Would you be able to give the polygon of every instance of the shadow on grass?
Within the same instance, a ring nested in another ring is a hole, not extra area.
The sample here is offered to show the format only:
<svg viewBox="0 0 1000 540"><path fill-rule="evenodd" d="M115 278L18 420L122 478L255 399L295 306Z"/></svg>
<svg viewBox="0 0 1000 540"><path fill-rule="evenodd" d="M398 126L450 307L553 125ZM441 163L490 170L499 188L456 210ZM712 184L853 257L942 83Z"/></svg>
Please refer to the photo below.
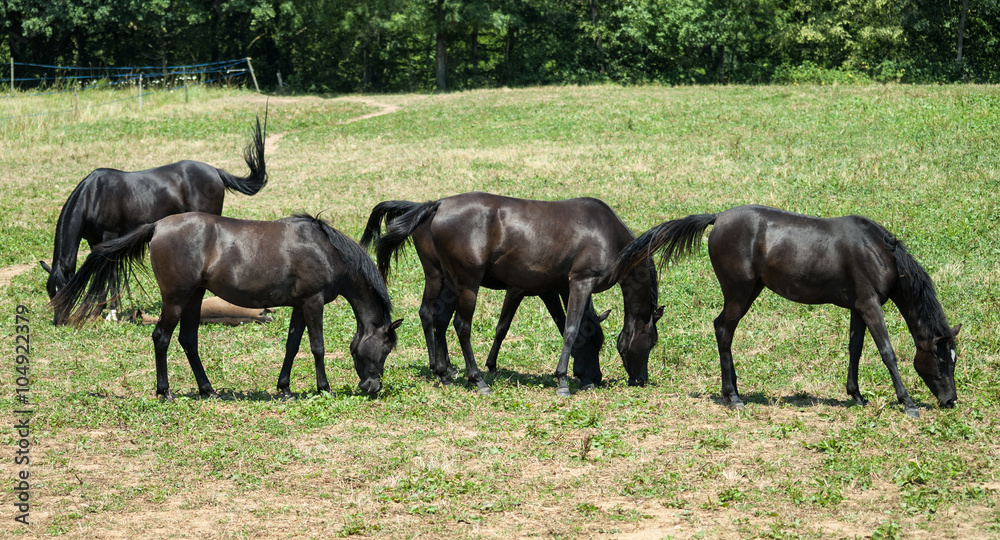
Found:
<svg viewBox="0 0 1000 540"><path fill-rule="evenodd" d="M745 394L741 392L740 396L745 404L755 404L765 406L774 406L784 404L799 408L823 406L846 408L860 407L853 398L842 399L818 397L810 394L801 392L794 394L775 398L763 392L751 392ZM695 398L709 397L714 403L727 408L729 403L719 394L713 393L707 396L699 393L692 393L688 395ZM931 409L935 406L922 400L914 399L917 409ZM900 412L904 411L901 404L888 403L885 408L896 407ZM873 407L870 402L867 407Z"/></svg>

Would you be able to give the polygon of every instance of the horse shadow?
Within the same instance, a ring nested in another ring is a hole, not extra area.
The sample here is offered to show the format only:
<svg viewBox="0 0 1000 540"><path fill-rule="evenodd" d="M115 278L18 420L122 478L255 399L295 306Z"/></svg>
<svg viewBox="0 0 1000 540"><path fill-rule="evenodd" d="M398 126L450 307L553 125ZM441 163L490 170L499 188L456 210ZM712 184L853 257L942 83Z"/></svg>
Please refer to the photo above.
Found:
<svg viewBox="0 0 1000 540"><path fill-rule="evenodd" d="M804 392L798 392L794 394L775 397L764 392L758 391L739 395L747 405L751 403L763 406L774 406L785 404L798 408L803 408L823 406L848 409L854 407L862 407L852 398L841 399L820 397ZM716 405L729 406L728 400L718 393L712 393L708 396ZM928 408L932 406L925 401L916 400L917 406ZM695 392L688 395L694 398L705 398L705 394Z"/></svg>
<svg viewBox="0 0 1000 540"><path fill-rule="evenodd" d="M504 368L498 368L497 372L483 372L481 377L493 388L497 383L502 381L506 384L515 387L523 386L532 387L540 387L554 389L558 386L554 375L550 374L524 373ZM470 391L477 391L479 386L464 376L464 370L459 370L454 376L451 386L460 387ZM439 379L429 366L424 365L411 367L415 376L440 385ZM568 382L571 390L576 391L580 389L579 381L571 377Z"/></svg>

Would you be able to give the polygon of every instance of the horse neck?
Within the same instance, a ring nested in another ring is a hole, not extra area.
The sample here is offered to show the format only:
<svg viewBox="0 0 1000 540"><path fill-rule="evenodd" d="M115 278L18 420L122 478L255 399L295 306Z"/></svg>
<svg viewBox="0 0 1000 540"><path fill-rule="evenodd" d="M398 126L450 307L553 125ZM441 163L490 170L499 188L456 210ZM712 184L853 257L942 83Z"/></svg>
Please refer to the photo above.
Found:
<svg viewBox="0 0 1000 540"><path fill-rule="evenodd" d="M915 344L921 349L932 348L935 338L951 335L951 330L948 324L942 307L932 291L901 290L891 297L907 325ZM901 281L900 288L908 286Z"/></svg>
<svg viewBox="0 0 1000 540"><path fill-rule="evenodd" d="M75 204L76 198L72 197L65 205L58 220L54 238L52 269L65 275L72 272L76 266L80 241L82 237L82 215Z"/></svg>
<svg viewBox="0 0 1000 540"><path fill-rule="evenodd" d="M653 311L657 307L658 297L656 269L651 260L647 259L645 264L640 264L621 280L620 285L623 293L624 311L626 320L632 319L646 321L650 319Z"/></svg>
<svg viewBox="0 0 1000 540"><path fill-rule="evenodd" d="M373 285L359 272L350 272L348 276L348 285L341 294L351 306L359 326L366 328L388 323L389 319L385 304Z"/></svg>

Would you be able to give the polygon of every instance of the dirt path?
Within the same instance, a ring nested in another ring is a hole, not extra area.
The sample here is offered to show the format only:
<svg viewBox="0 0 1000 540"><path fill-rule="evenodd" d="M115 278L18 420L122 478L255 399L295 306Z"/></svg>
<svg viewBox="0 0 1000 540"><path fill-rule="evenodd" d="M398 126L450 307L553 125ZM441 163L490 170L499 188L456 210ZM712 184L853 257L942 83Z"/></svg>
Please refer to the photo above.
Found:
<svg viewBox="0 0 1000 540"><path fill-rule="evenodd" d="M1 268L0 269L0 287L4 287L8 285L13 278L29 270L35 266L34 264L22 264Z"/></svg>
<svg viewBox="0 0 1000 540"><path fill-rule="evenodd" d="M371 99L362 97L352 98L342 98L343 100L363 103L369 106L380 108L380 110L353 118L344 121L340 124L347 124L383 115L394 113L400 110L400 106L391 104L387 104Z"/></svg>

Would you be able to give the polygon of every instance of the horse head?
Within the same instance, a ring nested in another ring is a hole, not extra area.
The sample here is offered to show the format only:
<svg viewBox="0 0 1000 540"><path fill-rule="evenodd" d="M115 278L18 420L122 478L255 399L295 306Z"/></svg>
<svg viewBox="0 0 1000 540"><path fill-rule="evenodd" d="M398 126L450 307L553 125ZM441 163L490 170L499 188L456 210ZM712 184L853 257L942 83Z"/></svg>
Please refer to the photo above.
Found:
<svg viewBox="0 0 1000 540"><path fill-rule="evenodd" d="M914 360L914 368L937 399L942 407L953 408L957 401L957 394L955 386L954 371L957 358L954 337L958 335L961 325L951 328L952 336L940 336L932 340L918 344Z"/></svg>
<svg viewBox="0 0 1000 540"><path fill-rule="evenodd" d="M350 349L356 371L360 379L359 388L372 396L381 390L381 379L384 369L385 359L395 346L397 340L396 329L403 323L401 318L387 325L366 325L363 329L359 324L359 329L352 339Z"/></svg>
<svg viewBox="0 0 1000 540"><path fill-rule="evenodd" d="M617 348L629 377L628 386L645 386L648 380L648 360L650 352L658 341L657 323L663 314L664 307L658 304L658 284L656 268L651 259L647 256L644 264L638 263L619 280L623 295L624 305L624 320L622 330L618 337Z"/></svg>
<svg viewBox="0 0 1000 540"><path fill-rule="evenodd" d="M627 317L622 330L618 337L617 347L625 369L629 377L628 386L645 386L648 380L648 360L650 352L658 342L657 321L663 316L663 306L657 306L648 317Z"/></svg>
<svg viewBox="0 0 1000 540"><path fill-rule="evenodd" d="M40 266L48 275L46 282L46 288L50 301L58 292L72 277L72 272L68 275L65 274L60 267L60 265L56 264L55 268L51 267L44 261L39 261Z"/></svg>

